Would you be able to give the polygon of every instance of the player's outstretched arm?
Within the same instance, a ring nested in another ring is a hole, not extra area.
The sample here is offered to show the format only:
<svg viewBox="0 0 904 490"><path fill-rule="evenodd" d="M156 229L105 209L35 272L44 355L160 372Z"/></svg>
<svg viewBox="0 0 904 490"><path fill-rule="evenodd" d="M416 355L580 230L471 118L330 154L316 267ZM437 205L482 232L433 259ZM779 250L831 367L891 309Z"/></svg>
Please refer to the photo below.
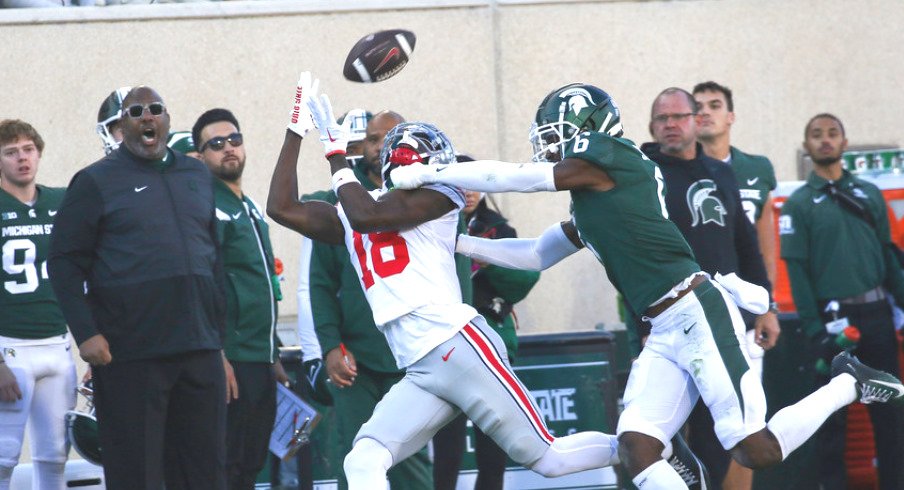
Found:
<svg viewBox="0 0 904 490"><path fill-rule="evenodd" d="M327 202L319 201L299 202L298 195L297 172L296 168L299 149L302 138L288 129L271 181L267 204L267 214L279 224L296 231L312 239L334 244L343 244L344 231L335 207Z"/></svg>
<svg viewBox="0 0 904 490"><path fill-rule="evenodd" d="M453 163L446 165L410 165L397 168L392 171L391 178L397 188L412 189L425 184L440 183L480 192L531 192L588 189L603 191L611 189L614 185L605 171L580 159L567 159L557 163L512 163L489 160Z"/></svg>
<svg viewBox="0 0 904 490"><path fill-rule="evenodd" d="M344 155L348 137L348 128L340 125L335 120L329 97L324 93L320 98L309 98L307 104L313 119L321 134L320 139L324 146L325 155L331 166L333 190L337 195L352 228L360 233L368 233L406 229L440 217L452 210L456 207L449 198L437 191L426 189L418 189L411 191L392 191L376 201L361 185L348 165Z"/></svg>
<svg viewBox="0 0 904 490"><path fill-rule="evenodd" d="M564 221L553 225L546 229L539 237L527 239L516 238L500 239L493 240L465 235L459 235L456 247L456 252L475 259L511 269L532 270L538 271L546 269L575 253L583 247L577 236L576 230L570 221Z"/></svg>
<svg viewBox="0 0 904 490"><path fill-rule="evenodd" d="M267 204L267 214L278 223L314 239L335 244L343 243L344 230L334 206L322 201L299 202L298 198L297 163L301 141L306 133L315 126L306 103L308 99L316 96L318 80L312 81L310 72L303 72L297 85L284 142L271 181Z"/></svg>

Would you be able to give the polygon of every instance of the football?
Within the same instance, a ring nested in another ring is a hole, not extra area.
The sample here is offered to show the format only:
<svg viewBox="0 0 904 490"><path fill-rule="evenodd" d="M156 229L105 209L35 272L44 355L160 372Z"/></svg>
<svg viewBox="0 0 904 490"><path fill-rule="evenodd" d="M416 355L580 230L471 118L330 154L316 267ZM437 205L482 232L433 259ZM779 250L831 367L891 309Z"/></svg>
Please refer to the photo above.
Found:
<svg viewBox="0 0 904 490"><path fill-rule="evenodd" d="M416 40L415 34L410 31L398 29L381 31L369 34L358 41L351 49L345 62L343 73L346 79L356 82L365 83L373 83L385 80L397 74L405 67L414 48Z"/></svg>

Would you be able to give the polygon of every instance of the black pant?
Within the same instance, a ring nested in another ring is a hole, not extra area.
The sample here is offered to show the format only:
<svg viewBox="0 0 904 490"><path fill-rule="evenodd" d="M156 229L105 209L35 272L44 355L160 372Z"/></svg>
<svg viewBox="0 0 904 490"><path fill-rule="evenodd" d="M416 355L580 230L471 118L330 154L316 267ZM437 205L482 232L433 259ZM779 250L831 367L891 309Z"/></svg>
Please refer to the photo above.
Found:
<svg viewBox="0 0 904 490"><path fill-rule="evenodd" d="M225 428L226 416L224 371L220 351L207 350L190 352L157 359L117 362L104 366L92 368L95 386L95 399L106 486L110 490L162 490L165 486L167 490L225 489Z"/></svg>
<svg viewBox="0 0 904 490"><path fill-rule="evenodd" d="M866 365L898 376L900 372L898 361L897 343L890 308L885 299L877 302L861 305L842 305L839 317L847 317L851 325L857 326L861 333L861 339L853 353ZM904 476L901 471L904 466L904 422L901 410L888 404L875 403L866 405L874 428L874 433L880 488L884 490L899 490L904 488ZM843 456L845 448L847 409L842 409L831 416L815 435L820 473L820 482L825 490L844 489L848 486ZM828 382L828 378L823 378L820 382Z"/></svg>
<svg viewBox="0 0 904 490"><path fill-rule="evenodd" d="M434 490L455 490L461 463L465 449L467 416L462 413L438 432L433 438L434 450ZM491 438L483 433L478 427L474 426L475 440L475 456L477 464L478 474L474 490L501 490L503 486L507 455Z"/></svg>
<svg viewBox="0 0 904 490"><path fill-rule="evenodd" d="M227 464L226 462L228 486L229 490L250 490L255 488L255 479L264 466L268 452L269 441L274 422L276 409L276 393L275 376L271 364L263 362L231 362L238 387L238 399L230 401L227 407L226 430Z"/></svg>

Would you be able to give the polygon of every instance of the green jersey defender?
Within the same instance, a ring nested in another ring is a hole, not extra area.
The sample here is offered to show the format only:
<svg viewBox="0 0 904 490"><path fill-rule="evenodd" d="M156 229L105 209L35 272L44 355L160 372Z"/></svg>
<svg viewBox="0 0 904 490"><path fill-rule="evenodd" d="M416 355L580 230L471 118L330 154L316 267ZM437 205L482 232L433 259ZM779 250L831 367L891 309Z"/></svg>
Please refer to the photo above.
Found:
<svg viewBox="0 0 904 490"><path fill-rule="evenodd" d="M64 188L51 188L38 185L38 198L32 206L26 205L0 188L0 246L2 250L2 264L0 298L0 336L28 339L39 339L66 334L66 325L49 281L46 265L54 219L65 192Z"/></svg>
<svg viewBox="0 0 904 490"><path fill-rule="evenodd" d="M574 209L572 221L552 226L536 239L485 240L460 235L455 251L481 260L511 268L546 269L587 244L607 268L607 272L634 310L653 324L646 345L633 365L624 397L626 407L618 422L619 454L635 484L651 488L685 488L690 484L660 455L700 397L713 413L716 433L722 444L740 464L756 469L777 464L806 441L832 413L859 398L864 402L904 402L904 386L893 376L870 368L849 357L835 359L832 382L797 403L781 410L766 424L766 403L761 381L748 369L745 331L738 304L760 315L768 309L768 295L763 289L732 276L710 282L701 272L678 229L667 222L661 197L665 188L656 166L622 137L617 107L603 91L589 85L568 85L553 92L541 103L531 135L535 161L551 161L555 164L517 164L483 161L445 165L442 169L419 165L397 168L391 175L396 187L408 189L427 184L440 183L483 192L528 192L570 190ZM883 397L874 397L876 390L883 390Z"/></svg>

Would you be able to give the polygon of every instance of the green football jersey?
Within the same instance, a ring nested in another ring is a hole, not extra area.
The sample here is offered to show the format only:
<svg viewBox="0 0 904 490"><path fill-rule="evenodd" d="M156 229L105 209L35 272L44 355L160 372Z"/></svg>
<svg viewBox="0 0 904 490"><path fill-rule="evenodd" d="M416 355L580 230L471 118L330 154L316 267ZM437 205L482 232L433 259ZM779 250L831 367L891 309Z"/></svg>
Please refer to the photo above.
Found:
<svg viewBox="0 0 904 490"><path fill-rule="evenodd" d="M66 332L66 326L48 277L47 262L54 219L65 192L65 188L50 188L39 185L37 201L31 206L26 205L0 188L0 245L2 249L2 270L0 277L3 286L0 290L0 335L8 337L34 339L61 335Z"/></svg>
<svg viewBox="0 0 904 490"><path fill-rule="evenodd" d="M586 132L577 136L564 152L564 157L584 160L603 169L615 183L615 187L608 191L579 190L571 191L573 220L582 241L596 256L606 268L608 278L624 297L635 313L640 314L682 280L700 270L691 250L675 224L668 219L664 201L665 189L662 175L657 165L643 154L632 141L622 138L613 138L601 133Z"/></svg>
<svg viewBox="0 0 904 490"><path fill-rule="evenodd" d="M754 224L759 219L769 193L775 189L777 185L774 169L771 163L766 157L748 154L731 146L730 154L731 158L731 165L737 179L743 208L749 220Z"/></svg>

